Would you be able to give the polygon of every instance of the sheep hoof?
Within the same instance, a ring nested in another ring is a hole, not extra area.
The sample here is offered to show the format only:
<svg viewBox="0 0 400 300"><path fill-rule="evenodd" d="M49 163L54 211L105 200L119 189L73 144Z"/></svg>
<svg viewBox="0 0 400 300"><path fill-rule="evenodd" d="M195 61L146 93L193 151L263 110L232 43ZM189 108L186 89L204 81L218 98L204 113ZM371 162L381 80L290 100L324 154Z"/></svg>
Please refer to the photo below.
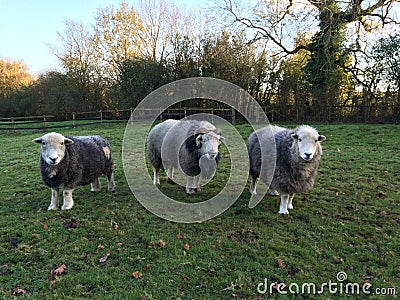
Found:
<svg viewBox="0 0 400 300"><path fill-rule="evenodd" d="M289 210L293 209L293 205L288 205L288 209L291 209Z"/></svg>
<svg viewBox="0 0 400 300"><path fill-rule="evenodd" d="M61 208L61 210L68 210L72 208L74 206L72 205L63 205Z"/></svg>
<svg viewBox="0 0 400 300"><path fill-rule="evenodd" d="M250 194L253 195L257 195L257 192L254 190L249 190Z"/></svg>
<svg viewBox="0 0 400 300"><path fill-rule="evenodd" d="M54 210L58 210L58 207L54 205L51 204L48 208L48 211Z"/></svg>
<svg viewBox="0 0 400 300"><path fill-rule="evenodd" d="M192 188L188 188L190 189L186 189L186 193L190 196L197 194L196 193L196 189Z"/></svg>
<svg viewBox="0 0 400 300"><path fill-rule="evenodd" d="M289 214L289 211L288 210L282 211L281 210L277 213L282 214Z"/></svg>
<svg viewBox="0 0 400 300"><path fill-rule="evenodd" d="M280 193L275 190L269 190L269 194L273 196L278 196L279 194Z"/></svg>

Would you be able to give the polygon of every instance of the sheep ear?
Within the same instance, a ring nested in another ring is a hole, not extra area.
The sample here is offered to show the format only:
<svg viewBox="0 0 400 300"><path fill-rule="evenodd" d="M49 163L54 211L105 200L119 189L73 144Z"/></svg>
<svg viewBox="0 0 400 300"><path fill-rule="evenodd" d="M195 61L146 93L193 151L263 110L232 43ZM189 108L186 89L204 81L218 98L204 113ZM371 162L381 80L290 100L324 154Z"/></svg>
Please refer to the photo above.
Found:
<svg viewBox="0 0 400 300"><path fill-rule="evenodd" d="M296 133L292 133L291 136L292 138L297 140L298 139L298 135Z"/></svg>
<svg viewBox="0 0 400 300"><path fill-rule="evenodd" d="M41 137L39 138L33 139L32 142L38 144L42 144L42 138Z"/></svg>
<svg viewBox="0 0 400 300"><path fill-rule="evenodd" d="M202 142L202 134L200 134L196 137L195 141L196 139L196 146L199 147L201 146Z"/></svg>
<svg viewBox="0 0 400 300"><path fill-rule="evenodd" d="M64 141L65 145L69 145L74 143L71 139L67 138L64 138Z"/></svg>
<svg viewBox="0 0 400 300"><path fill-rule="evenodd" d="M326 137L322 135L319 135L318 140L318 141L323 142L325 139L326 141Z"/></svg>
<svg viewBox="0 0 400 300"><path fill-rule="evenodd" d="M221 135L222 131L220 128L216 128L216 130L214 131L217 135Z"/></svg>

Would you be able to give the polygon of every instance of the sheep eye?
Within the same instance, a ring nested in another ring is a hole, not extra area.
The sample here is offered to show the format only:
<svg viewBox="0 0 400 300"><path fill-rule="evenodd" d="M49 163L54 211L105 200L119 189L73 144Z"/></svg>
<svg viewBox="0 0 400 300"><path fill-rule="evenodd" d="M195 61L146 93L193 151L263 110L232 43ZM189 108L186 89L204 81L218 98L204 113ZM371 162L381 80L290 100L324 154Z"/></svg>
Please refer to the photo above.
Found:
<svg viewBox="0 0 400 300"><path fill-rule="evenodd" d="M302 140L301 138L298 139L300 143Z"/></svg>
<svg viewBox="0 0 400 300"><path fill-rule="evenodd" d="M46 144L46 142L42 142L42 145L45 146Z"/></svg>
<svg viewBox="0 0 400 300"><path fill-rule="evenodd" d="M64 145L64 142L61 142L61 145Z"/></svg>
<svg viewBox="0 0 400 300"><path fill-rule="evenodd" d="M319 140L315 140L315 143L319 142L317 141Z"/></svg>

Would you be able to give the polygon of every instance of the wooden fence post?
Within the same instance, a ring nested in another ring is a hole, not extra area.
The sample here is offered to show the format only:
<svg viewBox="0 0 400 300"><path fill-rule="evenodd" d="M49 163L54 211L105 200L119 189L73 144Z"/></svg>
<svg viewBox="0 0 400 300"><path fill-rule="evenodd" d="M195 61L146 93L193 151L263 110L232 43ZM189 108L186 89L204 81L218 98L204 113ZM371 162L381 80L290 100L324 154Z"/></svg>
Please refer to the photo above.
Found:
<svg viewBox="0 0 400 300"><path fill-rule="evenodd" d="M15 121L12 117L12 122L13 132L16 133L16 128Z"/></svg>
<svg viewBox="0 0 400 300"><path fill-rule="evenodd" d="M75 119L76 119L75 112L72 113L72 118L73 128L77 127L76 126Z"/></svg>
<svg viewBox="0 0 400 300"><path fill-rule="evenodd" d="M45 132L46 128L46 115L43 115L43 129Z"/></svg>

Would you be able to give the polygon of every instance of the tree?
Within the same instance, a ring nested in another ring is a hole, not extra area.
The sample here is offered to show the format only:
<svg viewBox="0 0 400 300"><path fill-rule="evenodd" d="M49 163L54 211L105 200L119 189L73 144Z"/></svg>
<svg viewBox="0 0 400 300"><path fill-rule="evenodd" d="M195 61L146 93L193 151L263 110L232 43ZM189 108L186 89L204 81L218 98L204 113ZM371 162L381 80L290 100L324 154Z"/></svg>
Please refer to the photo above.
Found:
<svg viewBox="0 0 400 300"><path fill-rule="evenodd" d="M148 34L145 25L133 6L129 6L126 2L121 2L120 7L116 8L113 6L106 8L100 8L95 19L96 23L94 27L94 48L98 57L98 70L103 78L107 79L111 85L118 79L121 63L130 59L148 56Z"/></svg>
<svg viewBox="0 0 400 300"><path fill-rule="evenodd" d="M60 47L49 45L53 52L59 60L65 71L66 76L75 82L78 95L79 102L84 104L87 107L95 107L99 99L94 99L92 92L93 84L96 80L97 76L97 65L98 65L95 54L93 37L87 28L80 22L72 20L65 20L66 27L63 33L58 33L58 38L61 43Z"/></svg>
<svg viewBox="0 0 400 300"><path fill-rule="evenodd" d="M248 92L254 97L259 97L266 77L269 65L265 53L264 49L256 44L249 44L245 43L245 38L244 33L233 35L225 31L214 34L209 33L202 39L201 48L200 63L201 75L207 77L211 77L223 79L231 82L239 86Z"/></svg>
<svg viewBox="0 0 400 300"><path fill-rule="evenodd" d="M395 35L390 35L389 37L380 39L377 44L373 48L373 57L376 62L376 73L381 80L388 88L390 91L392 81L394 83L394 87L397 91L397 102L400 106L400 34Z"/></svg>
<svg viewBox="0 0 400 300"><path fill-rule="evenodd" d="M158 62L151 59L146 59L138 59L125 61L120 68L121 70L119 82L120 82L120 88L122 93L124 106L133 108L150 93L156 89L169 82L172 81L172 75L170 72L170 68L163 62Z"/></svg>
<svg viewBox="0 0 400 300"><path fill-rule="evenodd" d="M33 76L29 73L26 65L21 61L13 61L9 59L1 59L0 62L0 103L5 101L10 94L11 93L17 91L22 88L27 86L34 80Z"/></svg>
<svg viewBox="0 0 400 300"><path fill-rule="evenodd" d="M358 68L354 64L350 65L351 61L349 55L364 51L360 38L366 32L371 32L379 26L400 25L393 12L399 6L399 2L395 0L373 0L369 1L357 0L347 0L343 1L331 0L309 0L304 2L268 0L261 0L256 3L249 12L239 6L232 0L225 0L223 8L233 20L253 33L252 40L262 40L273 47L276 55L282 57L295 54L302 50L310 52L310 59L306 68L307 78L313 88L314 99L319 105L330 104L335 104L335 99L339 99L337 92L348 78L345 73L351 68ZM295 39L298 33L312 33L311 42L301 43L295 43ZM346 33L350 33L352 29L355 37L353 43L346 43Z"/></svg>

